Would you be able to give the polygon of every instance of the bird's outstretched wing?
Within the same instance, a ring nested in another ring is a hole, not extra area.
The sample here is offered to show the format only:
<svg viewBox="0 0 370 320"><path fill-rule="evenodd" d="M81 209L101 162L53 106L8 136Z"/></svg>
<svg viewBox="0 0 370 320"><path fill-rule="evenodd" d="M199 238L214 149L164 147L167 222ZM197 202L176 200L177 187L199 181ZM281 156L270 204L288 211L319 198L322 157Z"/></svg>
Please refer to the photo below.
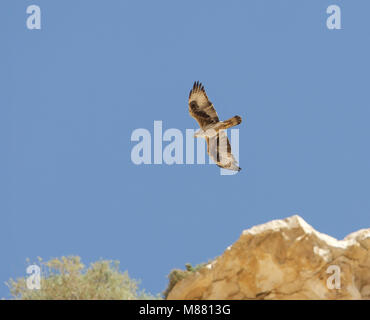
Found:
<svg viewBox="0 0 370 320"><path fill-rule="evenodd" d="M192 117L197 121L201 129L205 129L208 125L217 123L219 120L218 116L215 110L213 104L209 100L206 94L204 87L201 83L197 81L194 84L189 94L189 112Z"/></svg>
<svg viewBox="0 0 370 320"><path fill-rule="evenodd" d="M224 130L218 132L216 136L210 138L206 137L207 147L207 152L212 159L218 166L222 168L236 171L240 171L241 169L231 151L231 146L228 138Z"/></svg>

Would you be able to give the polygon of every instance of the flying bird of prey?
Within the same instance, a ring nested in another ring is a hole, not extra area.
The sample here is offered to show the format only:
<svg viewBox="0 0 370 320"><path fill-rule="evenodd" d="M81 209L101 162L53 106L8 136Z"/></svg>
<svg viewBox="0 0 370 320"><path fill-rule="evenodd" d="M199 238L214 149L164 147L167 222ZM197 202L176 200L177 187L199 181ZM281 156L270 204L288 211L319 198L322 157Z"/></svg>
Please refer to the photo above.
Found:
<svg viewBox="0 0 370 320"><path fill-rule="evenodd" d="M237 164L237 162L231 151L231 146L228 138L224 130L237 125L241 123L242 120L240 116L236 116L224 121L220 121L212 103L208 98L203 85L198 81L194 83L189 95L189 113L198 123L201 129L195 133L194 137L203 137L206 139L207 147L207 153L219 167L240 172L241 168Z"/></svg>

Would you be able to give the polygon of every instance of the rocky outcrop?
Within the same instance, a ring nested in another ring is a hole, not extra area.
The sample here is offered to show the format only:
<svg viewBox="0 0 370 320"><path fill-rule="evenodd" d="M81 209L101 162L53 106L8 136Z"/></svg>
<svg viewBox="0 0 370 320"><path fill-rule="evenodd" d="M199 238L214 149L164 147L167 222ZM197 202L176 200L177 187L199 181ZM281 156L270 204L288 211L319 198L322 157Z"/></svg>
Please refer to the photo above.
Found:
<svg viewBox="0 0 370 320"><path fill-rule="evenodd" d="M293 216L282 220L275 220L244 231L239 239L219 257L199 270L191 273L176 283L169 293L166 299L370 299L370 229L365 229L352 233L342 240L337 240L329 236L316 231L299 216Z"/></svg>

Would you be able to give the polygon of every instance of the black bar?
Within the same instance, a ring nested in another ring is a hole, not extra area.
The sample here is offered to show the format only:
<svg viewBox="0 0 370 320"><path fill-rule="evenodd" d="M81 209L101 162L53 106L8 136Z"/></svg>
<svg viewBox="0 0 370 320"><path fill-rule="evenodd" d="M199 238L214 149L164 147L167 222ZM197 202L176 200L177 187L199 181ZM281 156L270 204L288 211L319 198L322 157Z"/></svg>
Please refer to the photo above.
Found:
<svg viewBox="0 0 370 320"><path fill-rule="evenodd" d="M25 312L30 315L36 316L44 316L49 318L54 315L69 317L77 311L85 316L89 315L106 319L108 314L114 314L116 319L128 320L139 319L188 319L192 320L201 319L251 319L257 317L263 319L272 313L276 316L289 317L295 318L303 316L321 317L325 315L331 318L337 314L340 315L345 311L353 310L357 314L361 314L362 310L368 315L370 304L370 300L348 300L344 301L334 300L312 300L302 301L286 300L282 301L272 300L245 300L241 301L231 300L184 301L156 300L110 301L38 301L4 300L0 302L0 312L4 312L7 308L12 316L19 311Z"/></svg>

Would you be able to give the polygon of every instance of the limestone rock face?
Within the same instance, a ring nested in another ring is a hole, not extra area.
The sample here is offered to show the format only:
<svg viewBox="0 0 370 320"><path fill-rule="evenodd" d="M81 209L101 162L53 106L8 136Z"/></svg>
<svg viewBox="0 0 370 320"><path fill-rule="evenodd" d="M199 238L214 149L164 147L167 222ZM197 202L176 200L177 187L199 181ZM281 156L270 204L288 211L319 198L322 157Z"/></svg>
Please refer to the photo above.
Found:
<svg viewBox="0 0 370 320"><path fill-rule="evenodd" d="M170 292L167 299L370 299L370 229L363 229L349 235L342 240L337 240L327 235L317 232L299 216L294 216L281 220L275 220L244 231L239 239L219 257L209 264L177 283Z"/></svg>

